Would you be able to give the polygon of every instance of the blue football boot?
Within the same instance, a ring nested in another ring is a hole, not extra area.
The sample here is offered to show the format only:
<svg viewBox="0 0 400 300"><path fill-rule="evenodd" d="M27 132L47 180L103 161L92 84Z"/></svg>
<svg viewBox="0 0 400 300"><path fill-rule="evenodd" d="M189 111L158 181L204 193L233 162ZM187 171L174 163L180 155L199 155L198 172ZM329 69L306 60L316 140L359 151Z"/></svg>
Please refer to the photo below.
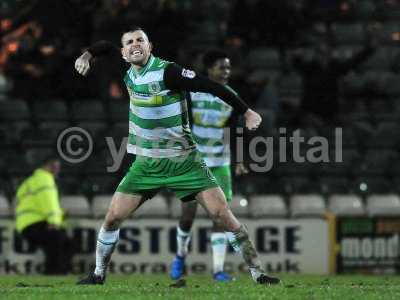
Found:
<svg viewBox="0 0 400 300"><path fill-rule="evenodd" d="M185 258L180 256L176 255L171 265L170 271L170 275L171 279L176 280L180 279L184 274L185 264Z"/></svg>

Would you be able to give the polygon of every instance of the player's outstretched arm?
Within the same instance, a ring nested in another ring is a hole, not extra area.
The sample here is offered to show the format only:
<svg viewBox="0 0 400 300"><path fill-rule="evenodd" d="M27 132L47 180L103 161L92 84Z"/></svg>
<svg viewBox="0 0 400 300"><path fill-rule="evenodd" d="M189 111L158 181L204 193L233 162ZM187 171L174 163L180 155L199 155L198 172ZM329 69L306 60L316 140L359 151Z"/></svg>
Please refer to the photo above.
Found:
<svg viewBox="0 0 400 300"><path fill-rule="evenodd" d="M246 122L246 127L250 130L254 130L258 128L261 123L262 119L260 115L254 111L250 109L248 105L232 90L203 76L197 74L193 71L185 69L174 63L171 63L166 69L164 75L164 80L166 87L172 90L203 92L212 94L220 98L233 107L234 110L241 114L243 114Z"/></svg>
<svg viewBox="0 0 400 300"><path fill-rule="evenodd" d="M85 51L81 56L76 59L75 64L75 68L77 72L83 76L86 76L88 73L90 69L90 61L92 58L93 57L91 53L87 51Z"/></svg>
<svg viewBox="0 0 400 300"><path fill-rule="evenodd" d="M88 74L91 67L90 64L91 60L95 57L103 56L108 55L115 53L119 53L119 48L112 43L108 41L99 41L90 46L75 62L75 68L78 73L84 76Z"/></svg>
<svg viewBox="0 0 400 300"><path fill-rule="evenodd" d="M246 127L250 130L254 130L258 128L262 121L262 117L256 112L249 108L244 114L245 121L246 123Z"/></svg>

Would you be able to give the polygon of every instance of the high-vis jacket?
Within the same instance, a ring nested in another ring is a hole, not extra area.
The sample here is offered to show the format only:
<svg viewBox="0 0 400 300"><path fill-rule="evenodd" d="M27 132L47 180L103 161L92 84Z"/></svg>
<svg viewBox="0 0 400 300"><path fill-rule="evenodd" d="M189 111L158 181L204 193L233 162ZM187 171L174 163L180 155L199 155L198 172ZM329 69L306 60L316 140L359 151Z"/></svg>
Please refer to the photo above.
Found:
<svg viewBox="0 0 400 300"><path fill-rule="evenodd" d="M16 222L17 231L21 232L27 227L35 223L45 221L56 226L60 226L62 222L62 210L60 206L58 193L53 174L43 169L39 168L32 175L22 182L17 191Z"/></svg>

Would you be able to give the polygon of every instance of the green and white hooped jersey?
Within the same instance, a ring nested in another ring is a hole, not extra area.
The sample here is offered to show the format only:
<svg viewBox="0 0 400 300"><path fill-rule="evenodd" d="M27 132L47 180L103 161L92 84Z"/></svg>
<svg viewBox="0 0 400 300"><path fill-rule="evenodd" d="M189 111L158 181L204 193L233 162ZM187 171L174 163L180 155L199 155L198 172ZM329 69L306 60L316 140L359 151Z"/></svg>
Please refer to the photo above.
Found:
<svg viewBox="0 0 400 300"><path fill-rule="evenodd" d="M162 158L175 157L188 154L195 149L195 144L192 137L189 122L187 105L185 97L183 93L172 92L166 88L164 81L164 72L169 62L153 56L151 56L146 66L137 72L132 66L127 72L124 78L130 97L129 124L129 137L127 147L127 152L141 156L157 158Z"/></svg>
<svg viewBox="0 0 400 300"><path fill-rule="evenodd" d="M191 97L193 121L192 128L193 136L197 145L197 149L201 154L205 162L208 167L216 167L230 165L230 140L229 135L226 135L225 128L232 113L232 107L224 102L220 98L208 93L197 92L195 93L191 93Z"/></svg>

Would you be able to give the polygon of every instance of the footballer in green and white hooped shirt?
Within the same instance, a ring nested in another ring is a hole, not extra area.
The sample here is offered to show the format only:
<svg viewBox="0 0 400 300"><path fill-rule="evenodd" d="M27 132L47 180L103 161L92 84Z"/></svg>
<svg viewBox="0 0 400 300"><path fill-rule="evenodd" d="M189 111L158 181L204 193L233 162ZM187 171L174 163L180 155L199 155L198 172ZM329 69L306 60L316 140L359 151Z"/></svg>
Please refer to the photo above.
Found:
<svg viewBox="0 0 400 300"><path fill-rule="evenodd" d="M127 151L136 154L136 159L114 193L103 224L99 231L96 248L96 268L87 277L79 281L78 284L104 284L107 266L119 237L119 229L122 222L138 209L141 204L152 197L162 188L169 188L183 201L195 198L207 210L214 221L223 225L224 230L232 233L233 242L239 249L254 281L260 284L271 284L280 283L279 279L266 275L246 229L235 217L227 206L225 196L195 147L188 120L188 108L185 96L189 91L211 93L222 99L243 115L248 129L255 130L261 122L261 116L250 109L242 99L225 86L203 77L172 62L167 61L152 55L152 46L146 33L140 27L123 32L121 40L122 49L107 41L96 42L75 61L75 69L82 75L87 75L93 62L91 58L105 56L112 58L111 53L118 53L116 64L121 64L121 78L123 78L130 96L129 111L129 137ZM122 65L120 61L125 61L129 65Z"/></svg>
<svg viewBox="0 0 400 300"><path fill-rule="evenodd" d="M233 114L232 107L213 94L201 92L190 92L191 101L192 127L192 133L199 152L223 191L228 202L232 200L232 183L230 165L231 165L230 140L230 136L231 132L227 131L236 126L237 114ZM177 280L183 276L185 267L185 261L188 251L188 247L190 240L190 231L196 214L197 204L194 200L189 202L182 202L182 212L177 229L177 253L171 265L170 274L171 278ZM213 278L217 281L231 281L232 277L228 274L224 272L224 264L228 239L233 233L226 233L223 227L215 222L213 222L213 232L211 235L211 244L213 256ZM203 65L209 79L227 87L231 71L231 64L227 54L220 50L214 49L205 53L203 57ZM248 172L242 163L236 164L235 173L238 175Z"/></svg>

